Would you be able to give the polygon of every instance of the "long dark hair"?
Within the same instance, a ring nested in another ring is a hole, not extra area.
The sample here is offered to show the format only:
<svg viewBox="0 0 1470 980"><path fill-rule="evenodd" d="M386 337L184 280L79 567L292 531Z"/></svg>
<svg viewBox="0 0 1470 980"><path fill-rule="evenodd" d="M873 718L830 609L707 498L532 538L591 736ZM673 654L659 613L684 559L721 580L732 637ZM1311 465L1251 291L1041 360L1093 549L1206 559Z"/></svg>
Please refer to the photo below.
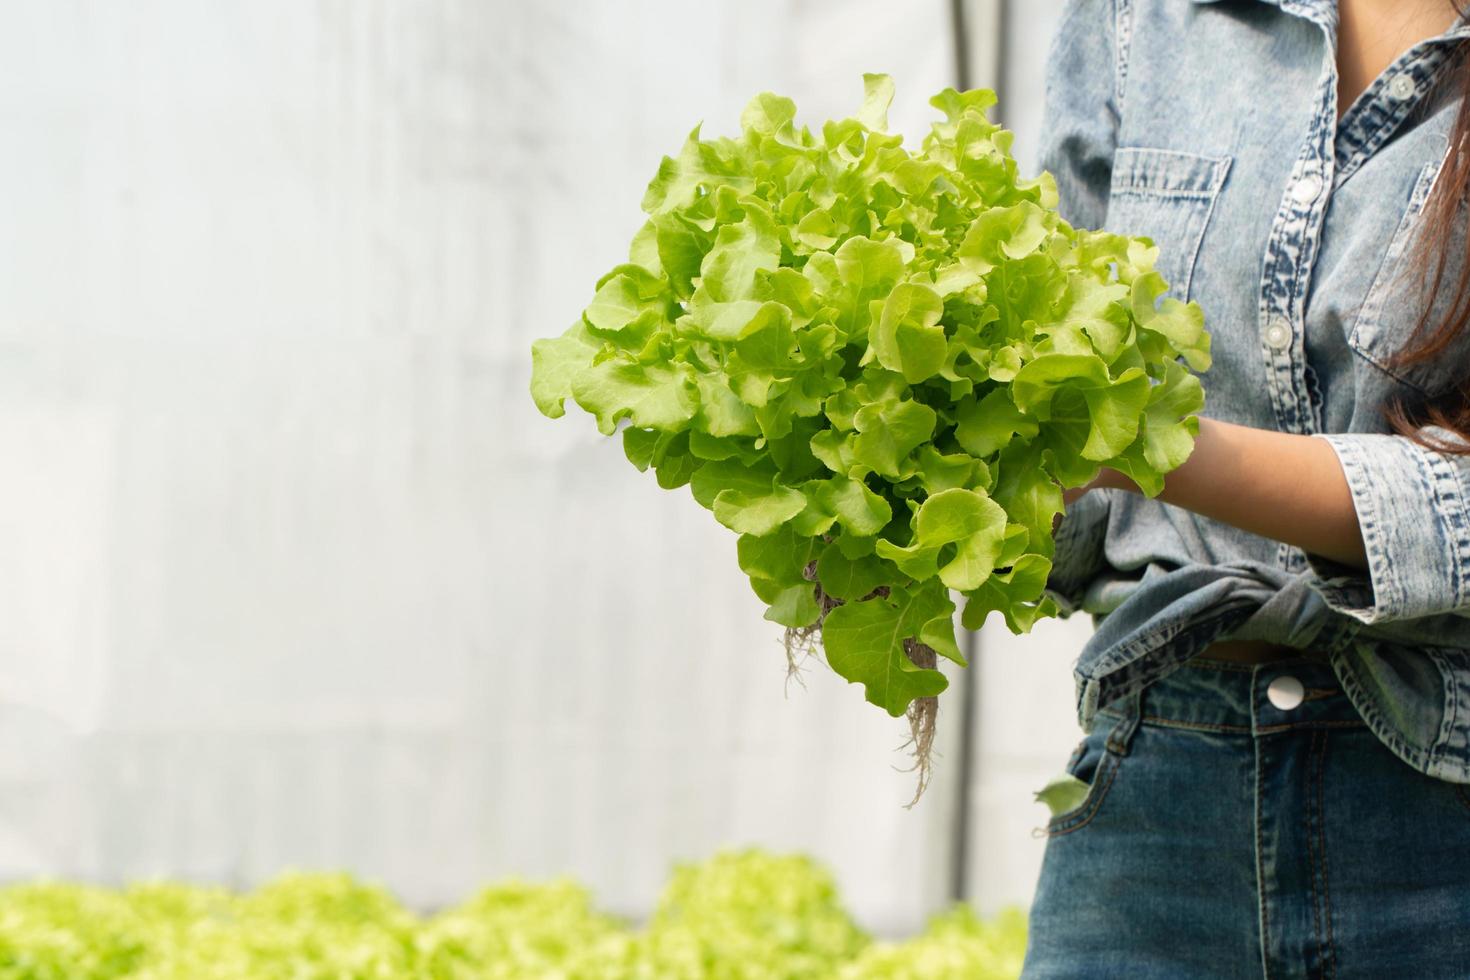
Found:
<svg viewBox="0 0 1470 980"><path fill-rule="evenodd" d="M1441 92L1458 96L1459 104L1450 134L1447 156L1423 207L1413 266L1429 284L1418 320L1408 340L1390 359L1389 368L1400 369L1433 361L1470 334L1470 262L1462 244L1457 250L1455 230L1460 211L1470 193L1470 42L1461 41L1449 57L1441 78ZM1470 454L1470 365L1460 365L1452 387L1429 398L1392 397L1382 410L1390 429L1428 448L1449 453ZM1457 442L1428 437L1417 430L1424 425L1440 426L1465 440ZM1452 3L1459 16L1465 16L1460 2ZM1447 303L1435 302L1445 288ZM1451 275L1451 259L1457 260ZM1435 310L1445 311L1436 318Z"/></svg>

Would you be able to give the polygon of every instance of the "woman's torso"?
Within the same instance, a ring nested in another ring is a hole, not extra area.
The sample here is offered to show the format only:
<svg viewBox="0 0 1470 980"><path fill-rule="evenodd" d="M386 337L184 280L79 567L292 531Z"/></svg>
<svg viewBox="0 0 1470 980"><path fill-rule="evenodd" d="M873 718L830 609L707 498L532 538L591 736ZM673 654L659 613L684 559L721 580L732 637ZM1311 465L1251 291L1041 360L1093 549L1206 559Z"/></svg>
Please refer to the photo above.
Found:
<svg viewBox="0 0 1470 980"><path fill-rule="evenodd" d="M1416 219L1444 161L1457 101L1427 94L1470 29L1464 24L1407 50L1338 119L1334 52L1338 6L1326 0L1071 0L1051 50L1040 163L1055 175L1062 215L1073 224L1153 237L1175 297L1199 301L1212 337L1213 365L1204 377L1206 417L1325 438L1339 455L1364 531L1370 569L1353 569L1133 493L1095 490L1071 505L1059 531L1047 588L1062 610L1091 612L1098 627L1074 664L1079 722L1086 730L1099 709L1137 692L1220 640L1269 642L1324 653L1367 725L1398 757L1427 775L1470 784L1470 631L1470 459L1433 453L1389 432L1380 411L1391 396L1451 389L1470 360L1465 342L1412 371L1390 371L1387 358L1408 337L1423 308L1407 271ZM1448 238L1451 283L1466 252L1463 208ZM1439 314L1452 289L1434 298Z"/></svg>
<svg viewBox="0 0 1470 980"><path fill-rule="evenodd" d="M1154 238L1173 297L1200 302L1211 330L1214 364L1205 376L1207 416L1256 427L1298 432L1386 432L1379 408L1391 394L1442 389L1450 374L1434 366L1393 375L1386 367L1388 354L1410 334L1419 311L1411 299L1407 259L1415 217L1444 159L1455 105L1424 98L1450 45L1433 49L1429 58L1392 64L1338 119L1330 28L1322 22L1333 3L1199 2L1146 0L1121 6L1127 59L1105 228ZM1258 562L1296 573L1308 567L1302 551L1139 495L1114 492L1103 546L1110 572L1093 583L1087 608L1104 616L1130 595L1147 567ZM1264 620L1209 656L1256 661L1289 654Z"/></svg>

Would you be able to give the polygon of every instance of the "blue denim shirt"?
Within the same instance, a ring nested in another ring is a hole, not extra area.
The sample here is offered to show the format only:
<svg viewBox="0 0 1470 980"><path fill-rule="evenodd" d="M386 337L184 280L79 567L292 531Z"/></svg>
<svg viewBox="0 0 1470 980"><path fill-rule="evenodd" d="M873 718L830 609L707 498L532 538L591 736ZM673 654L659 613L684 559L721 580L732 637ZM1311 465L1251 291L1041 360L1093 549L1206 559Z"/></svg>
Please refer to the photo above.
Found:
<svg viewBox="0 0 1470 980"><path fill-rule="evenodd" d="M1429 366L1390 372L1386 358L1411 333L1425 289L1408 271L1416 218L1445 158L1457 101L1431 90L1456 42L1470 34L1464 23L1403 53L1337 120L1336 3L1325 0L1073 0L1066 10L1050 56L1041 164L1056 177L1062 216L1075 225L1148 236L1160 247L1158 265L1177 298L1199 301L1212 335L1213 366L1203 377L1207 417L1323 438L1334 448L1348 481L1366 547L1369 568L1364 572L1128 491L1094 490L1070 507L1060 527L1048 590L1065 614L1091 612L1099 627L1075 663L1079 722L1089 730L1097 710L1168 673L1216 639L1262 639L1328 651L1334 672L1367 724L1397 756L1425 774L1470 783L1470 459L1431 451L1389 431L1379 408L1395 392L1435 394L1448 388L1470 361L1465 344ZM1454 246L1465 254L1464 228L1457 226Z"/></svg>

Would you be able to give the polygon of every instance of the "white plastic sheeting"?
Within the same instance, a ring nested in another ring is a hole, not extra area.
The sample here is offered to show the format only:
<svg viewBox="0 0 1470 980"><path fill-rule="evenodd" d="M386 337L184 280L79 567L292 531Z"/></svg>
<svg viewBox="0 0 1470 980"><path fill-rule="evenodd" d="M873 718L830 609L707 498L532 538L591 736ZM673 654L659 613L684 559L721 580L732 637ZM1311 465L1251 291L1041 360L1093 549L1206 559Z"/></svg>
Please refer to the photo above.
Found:
<svg viewBox="0 0 1470 980"><path fill-rule="evenodd" d="M112 882L161 873L249 886L287 866L342 867L384 881L411 903L432 908L504 874L576 874L617 912L646 913L673 860L703 857L724 843L807 850L830 863L860 920L882 933L911 930L944 901L953 857L957 710L943 712L937 780L919 808L902 810L914 777L898 771L903 728L818 664L785 699L779 637L735 565L734 538L682 491L662 492L574 407L556 422L537 415L527 391L530 340L562 331L637 228L642 186L698 119L709 133L734 131L743 101L764 88L796 97L803 121L847 113L861 100L861 71L891 71L899 83L891 124L916 141L931 119L926 97L954 80L948 2L431 2L152 3L8 4L0 42L0 430L0 878L53 874ZM1068 664L1079 631L1055 626L1026 641L999 636L983 657L975 884L984 904L1028 896L1040 845L1027 831L1045 816L1028 797L1075 742Z"/></svg>

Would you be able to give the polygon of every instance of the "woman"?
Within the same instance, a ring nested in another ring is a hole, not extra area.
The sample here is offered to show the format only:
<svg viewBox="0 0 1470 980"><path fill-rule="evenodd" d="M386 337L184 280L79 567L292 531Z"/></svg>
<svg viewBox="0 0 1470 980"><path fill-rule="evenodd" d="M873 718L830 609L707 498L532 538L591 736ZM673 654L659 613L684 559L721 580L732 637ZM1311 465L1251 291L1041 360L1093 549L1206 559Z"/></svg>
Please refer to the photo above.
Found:
<svg viewBox="0 0 1470 980"><path fill-rule="evenodd" d="M1470 278L1462 202L1470 182L1470 26L1443 0L1072 0L1051 51L1042 165L1056 176L1063 217L1077 225L1153 237L1173 296L1200 302L1214 338L1196 449L1153 500L1112 469L1068 496L1049 588L1064 610L1092 612L1099 628L1076 663L1080 719L1087 733L1067 768L1089 786L1082 803L1050 820L1024 978L1470 978L1470 446Z"/></svg>

